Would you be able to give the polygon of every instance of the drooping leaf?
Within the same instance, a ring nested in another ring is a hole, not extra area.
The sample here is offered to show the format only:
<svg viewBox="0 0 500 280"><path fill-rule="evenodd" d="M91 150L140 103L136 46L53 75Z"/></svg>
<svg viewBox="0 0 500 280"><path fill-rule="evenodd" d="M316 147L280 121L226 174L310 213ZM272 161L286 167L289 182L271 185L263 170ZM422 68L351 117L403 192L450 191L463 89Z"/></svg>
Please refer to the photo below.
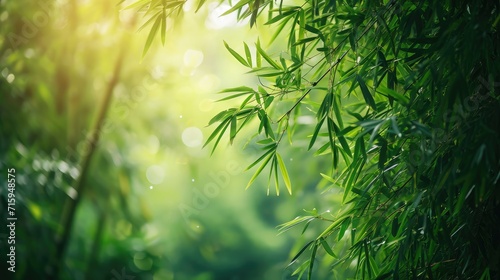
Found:
<svg viewBox="0 0 500 280"><path fill-rule="evenodd" d="M156 19L150 31L145 44L143 51L143 56L145 56L145 55L149 49L160 27L160 24L162 20L162 18L161 14L156 15Z"/></svg>
<svg viewBox="0 0 500 280"><path fill-rule="evenodd" d="M292 194L292 188L290 179L285 165L281 156L277 153L276 154L277 158L282 176L286 187L290 195Z"/></svg>
<svg viewBox="0 0 500 280"><path fill-rule="evenodd" d="M374 99L364 81L360 75L357 75L356 78L361 90L366 103L376 111L376 105Z"/></svg>
<svg viewBox="0 0 500 280"><path fill-rule="evenodd" d="M275 62L262 48L260 45L260 41L257 41L256 48L257 48L257 52L275 69L279 70L283 70L280 65Z"/></svg>
<svg viewBox="0 0 500 280"><path fill-rule="evenodd" d="M243 65L247 67L251 67L250 66L246 60L245 62L245 59L235 51L231 48L230 48L228 44L224 41L224 44L226 48L231 54L234 58L235 58Z"/></svg>

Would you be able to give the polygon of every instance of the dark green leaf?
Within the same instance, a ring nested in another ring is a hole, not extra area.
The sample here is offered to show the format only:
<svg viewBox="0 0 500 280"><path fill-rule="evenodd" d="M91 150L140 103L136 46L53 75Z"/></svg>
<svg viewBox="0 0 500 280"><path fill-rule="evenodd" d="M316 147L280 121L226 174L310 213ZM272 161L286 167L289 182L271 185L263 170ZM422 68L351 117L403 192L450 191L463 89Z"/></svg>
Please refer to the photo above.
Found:
<svg viewBox="0 0 500 280"><path fill-rule="evenodd" d="M376 111L376 105L374 100L370 92L365 83L360 75L357 75L356 77L366 103Z"/></svg>

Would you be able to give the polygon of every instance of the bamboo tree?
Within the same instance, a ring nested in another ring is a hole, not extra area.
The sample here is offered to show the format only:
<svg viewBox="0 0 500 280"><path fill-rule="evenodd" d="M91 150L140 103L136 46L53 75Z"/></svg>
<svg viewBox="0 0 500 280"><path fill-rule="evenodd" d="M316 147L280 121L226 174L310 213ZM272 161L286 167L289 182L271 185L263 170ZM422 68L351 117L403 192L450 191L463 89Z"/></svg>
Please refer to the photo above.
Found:
<svg viewBox="0 0 500 280"><path fill-rule="evenodd" d="M235 87L220 92L226 95L219 100L241 99L241 105L219 112L208 123L216 126L204 145L213 144L212 153L227 133L230 144L256 118L258 125L255 143L262 148L262 154L247 169L257 168L247 187L267 169L279 195L280 179L292 195L291 181L278 149L284 146L282 139L285 134L291 139L305 136L294 134L299 126L310 131L308 148L317 156L329 155L330 168L320 171L322 180L341 190L343 206L338 214L312 212L308 215L281 225L282 231L305 223L303 233L314 220L330 222L316 238L310 241L292 258L291 266L300 261L301 255L310 250L312 254L292 273L300 278L307 271L307 279L312 279L316 258L330 259L330 266L335 270L349 270L353 262L357 267L350 277L366 279L459 279L497 279L500 275L500 244L493 236L500 236L498 227L500 204L499 178L500 162L499 137L500 36L498 29L500 10L498 3L479 1L463 1L459 3L433 0L421 1L329 1L323 0L287 2L239 0L225 14L236 13L239 19L250 18L250 26L269 25L276 27L269 43L281 46L274 41L281 36L286 39L286 48L277 56L265 50L259 40L255 44L255 54L244 44L244 53L224 42L225 47L233 58L259 79L260 85ZM167 4L154 1L139 1L141 8L155 9ZM302 126L296 121L301 116L315 117L316 121L312 126ZM146 44L146 52L158 29L154 24ZM282 106L289 106L284 115L276 113Z"/></svg>

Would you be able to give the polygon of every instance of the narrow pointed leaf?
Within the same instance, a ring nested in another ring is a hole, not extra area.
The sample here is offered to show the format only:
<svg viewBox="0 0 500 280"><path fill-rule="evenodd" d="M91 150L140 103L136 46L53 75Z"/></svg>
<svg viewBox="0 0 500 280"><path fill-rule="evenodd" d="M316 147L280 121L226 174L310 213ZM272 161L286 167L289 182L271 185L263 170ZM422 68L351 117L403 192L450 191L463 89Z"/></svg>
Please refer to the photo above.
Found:
<svg viewBox="0 0 500 280"><path fill-rule="evenodd" d="M356 77L361 90L366 103L375 110L376 110L376 105L374 99L364 81L360 75L356 75L358 76Z"/></svg>
<svg viewBox="0 0 500 280"><path fill-rule="evenodd" d="M262 48L260 45L260 44L259 40L256 45L257 49L257 51L270 65L276 69L281 70L282 70L281 66L274 61Z"/></svg>
<svg viewBox="0 0 500 280"><path fill-rule="evenodd" d="M320 240L321 244L327 253L331 256L335 258L337 258L336 254L334 253L329 245L323 237L322 237L318 240Z"/></svg>
<svg viewBox="0 0 500 280"><path fill-rule="evenodd" d="M284 180L285 185L290 195L292 194L292 188L290 179L285 165L281 156L277 153L276 153L281 173Z"/></svg>
<svg viewBox="0 0 500 280"><path fill-rule="evenodd" d="M249 65L245 60L244 58L231 48L230 48L228 44L224 41L224 44L226 48L231 54L234 57L242 64L245 66L249 67Z"/></svg>
<svg viewBox="0 0 500 280"><path fill-rule="evenodd" d="M153 40L157 33L162 19L161 15L158 15L151 29L145 44L143 52L143 56L146 54L150 47L153 41Z"/></svg>
<svg viewBox="0 0 500 280"><path fill-rule="evenodd" d="M265 167L269 162L270 160L273 156L273 154L269 154L265 161L262 164L256 171L248 183L245 189L248 189Z"/></svg>

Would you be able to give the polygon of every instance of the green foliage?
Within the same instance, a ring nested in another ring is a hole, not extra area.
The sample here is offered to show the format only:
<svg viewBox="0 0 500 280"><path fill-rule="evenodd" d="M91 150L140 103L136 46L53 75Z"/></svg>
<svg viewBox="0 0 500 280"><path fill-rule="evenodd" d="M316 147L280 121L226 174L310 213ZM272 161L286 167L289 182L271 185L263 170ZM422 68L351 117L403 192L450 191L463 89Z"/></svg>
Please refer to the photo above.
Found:
<svg viewBox="0 0 500 280"><path fill-rule="evenodd" d="M285 38L286 46L278 55L265 49L258 40L255 45L255 60L247 44L242 54L224 43L231 55L259 79L260 84L252 87L243 86L223 91L232 94L220 100L243 98L240 106L220 112L208 124L217 126L207 141L217 147L228 129L231 144L243 128L251 127L252 119L258 119L256 142L262 146L263 153L249 168L259 165L249 184L267 167L270 181L273 177L279 194L278 165L287 189L292 193L287 171L277 150L285 144L281 141L286 134L290 141L302 135L293 135L298 130L310 130L309 145L295 140L297 146L315 151L315 155L329 158L330 165L321 170L323 179L342 192L343 210L337 214L308 216L283 224L283 230L306 221L305 229L315 220L331 220L330 225L302 248L291 261L296 262L309 249L312 254L293 272L300 278L307 271L308 279L313 278L313 269L318 258L327 259L334 272L356 266L355 273L350 277L373 279L401 279L418 278L441 279L493 279L499 277L500 244L496 238L500 233L497 225L500 219L499 164L499 64L500 37L497 29L500 16L500 7L491 1L355 1L315 0L299 2L241 0L224 14L236 13L239 19L250 18L250 26L258 25L260 18L267 16L263 21L276 30L269 43L280 47L278 38ZM298 121L300 117L315 118L315 123L305 124Z"/></svg>

